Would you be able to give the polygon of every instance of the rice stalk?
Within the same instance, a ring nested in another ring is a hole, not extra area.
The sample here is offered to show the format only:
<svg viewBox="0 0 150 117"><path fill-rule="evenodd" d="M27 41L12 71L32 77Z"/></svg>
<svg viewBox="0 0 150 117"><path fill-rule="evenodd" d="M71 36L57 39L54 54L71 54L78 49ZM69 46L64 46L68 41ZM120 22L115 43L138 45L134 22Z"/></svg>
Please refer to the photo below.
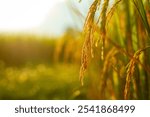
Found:
<svg viewBox="0 0 150 117"><path fill-rule="evenodd" d="M127 66L127 71L126 82L124 92L124 99L127 100L129 96L130 85L131 79L133 76L133 75L135 68L135 64L137 60L138 60L141 53L149 48L150 48L150 46L145 47L147 48L141 49L136 52L135 53L130 61Z"/></svg>
<svg viewBox="0 0 150 117"><path fill-rule="evenodd" d="M105 91L107 83L109 72L110 69L108 68L110 68L112 63L112 59L118 52L118 51L114 46L107 54L105 59L104 62L103 68L101 72L101 76L100 85L101 83L100 88L100 93L101 99L104 99Z"/></svg>
<svg viewBox="0 0 150 117"><path fill-rule="evenodd" d="M101 1L99 0L95 0L91 6L89 10L88 14L85 21L84 28L84 32L85 40L82 48L81 61L80 74L79 78L81 83L82 86L83 84L83 80L84 74L87 68L89 61L90 57L93 57L93 32L94 32L93 28L95 13L97 9L97 8Z"/></svg>
<svg viewBox="0 0 150 117"><path fill-rule="evenodd" d="M130 1L124 1L124 8L125 6L124 10L126 11L125 14L125 39L126 37L125 41L126 49L129 54L133 55L134 51L133 44L133 36L132 38L133 30L133 25L131 21L132 16L131 18L131 12L132 8L130 6Z"/></svg>
<svg viewBox="0 0 150 117"><path fill-rule="evenodd" d="M108 22L106 23L108 23L113 15L114 12L117 6L122 0L119 0L115 2L111 8L107 15Z"/></svg>
<svg viewBox="0 0 150 117"><path fill-rule="evenodd" d="M109 2L109 0L104 0L104 1L100 15L99 19L98 19L97 23L100 23L100 37L96 44L97 46L99 41L101 42L101 58L103 61L104 57L104 50L105 46L106 34L106 25L107 17L107 13Z"/></svg>

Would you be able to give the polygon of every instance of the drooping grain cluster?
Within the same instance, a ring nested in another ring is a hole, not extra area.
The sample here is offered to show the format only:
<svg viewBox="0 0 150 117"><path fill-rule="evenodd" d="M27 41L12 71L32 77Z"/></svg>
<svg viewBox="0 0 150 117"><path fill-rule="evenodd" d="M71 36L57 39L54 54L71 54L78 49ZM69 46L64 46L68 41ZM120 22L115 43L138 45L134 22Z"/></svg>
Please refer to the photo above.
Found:
<svg viewBox="0 0 150 117"><path fill-rule="evenodd" d="M90 83L93 85L92 88L95 87L95 93L91 92L95 95L96 99L109 99L112 97L111 99L150 99L150 89L149 85L150 81L149 79L150 75L150 55L149 50L150 40L150 31L149 14L150 4L149 0L114 0L113 3L115 4L109 4L113 1L107 0L93 0L93 3L90 8L87 16L85 21L84 30L84 44L82 49L82 53L80 73L80 81L83 86L83 80L84 74L86 70L89 65L91 58L95 57L93 61L96 60L96 61L92 63L90 69L97 70L100 75L95 80L96 75L89 73L92 79ZM143 56L139 57L144 50ZM126 63L130 63L127 66L126 70ZM99 63L97 67L97 60ZM94 48L94 44L97 48ZM94 69L98 67L98 69ZM99 60L104 60L100 61Z"/></svg>
<svg viewBox="0 0 150 117"><path fill-rule="evenodd" d="M103 61L104 57L104 51L106 36L106 27L107 17L109 2L109 0L104 0L102 6L102 8L100 12L99 17L97 21L95 21L95 17L96 11L101 4L101 0L95 0L91 6L89 10L88 14L85 21L84 28L84 35L85 39L82 50L81 64L80 73L80 79L82 86L83 84L83 80L84 74L86 70L89 63L89 61L92 56L92 58L94 57L93 52L93 45L98 46L99 42L101 42L101 58ZM94 40L94 32L97 32L98 34L98 39L95 43ZM114 4L115 6L117 5L115 4Z"/></svg>
<svg viewBox="0 0 150 117"><path fill-rule="evenodd" d="M107 11L109 3L109 0L104 0L103 6L102 9L100 16L101 19L100 24L100 29L101 35L100 33L101 38L100 38L102 43L101 50L101 58L103 61L104 57L104 51L106 36L106 27L107 15Z"/></svg>
<svg viewBox="0 0 150 117"><path fill-rule="evenodd" d="M129 94L130 86L131 79L133 75L135 69L135 65L137 61L138 60L141 53L147 49L150 48L149 46L143 49L141 49L136 52L135 53L130 61L127 66L127 72L126 81L124 93L124 98L125 100L128 99Z"/></svg>
<svg viewBox="0 0 150 117"><path fill-rule="evenodd" d="M97 9L98 5L98 3L101 1L99 0L95 0L91 6L90 8L87 16L86 19L84 26L84 33L85 39L82 50L81 62L80 75L80 79L82 86L83 84L83 80L84 74L87 68L89 61L90 57L93 56L93 28L95 13Z"/></svg>

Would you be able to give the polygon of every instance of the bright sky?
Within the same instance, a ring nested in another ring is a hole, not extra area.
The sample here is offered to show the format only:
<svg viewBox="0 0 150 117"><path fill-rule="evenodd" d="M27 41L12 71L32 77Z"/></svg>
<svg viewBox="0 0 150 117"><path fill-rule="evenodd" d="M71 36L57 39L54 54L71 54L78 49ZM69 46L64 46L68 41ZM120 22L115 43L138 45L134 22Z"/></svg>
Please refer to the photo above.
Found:
<svg viewBox="0 0 150 117"><path fill-rule="evenodd" d="M34 33L42 35L59 35L65 32L66 28L69 27L76 27L74 28L80 27L81 30L84 23L84 19L81 19L73 16L73 10L71 13L71 9L69 9L66 2L67 0L0 0L0 33L3 32L7 33L8 32L19 32ZM74 5L76 5L74 7L81 12L84 17L86 17L87 12L93 0L82 0L81 4L78 1L80 0L68 0L70 2ZM113 1L115 0L110 0Z"/></svg>
<svg viewBox="0 0 150 117"><path fill-rule="evenodd" d="M37 27L38 26L43 22L52 8L59 3L64 1L66 0L0 0L0 32L5 32L22 31Z"/></svg>

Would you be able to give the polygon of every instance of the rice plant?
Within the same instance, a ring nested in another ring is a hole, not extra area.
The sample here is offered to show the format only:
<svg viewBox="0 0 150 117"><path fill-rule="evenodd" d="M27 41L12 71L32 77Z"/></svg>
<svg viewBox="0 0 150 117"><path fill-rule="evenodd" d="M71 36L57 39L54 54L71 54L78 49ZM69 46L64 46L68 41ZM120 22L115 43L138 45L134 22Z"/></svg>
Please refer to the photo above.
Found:
<svg viewBox="0 0 150 117"><path fill-rule="evenodd" d="M94 85L97 92L96 94L98 99L150 99L150 79L149 81L150 75L150 4L149 0L114 0L113 4L109 4L111 0L93 0L93 2L89 9L85 22L83 30L84 36L84 41L82 49L81 63L80 74L80 81L83 86L83 80L86 69L90 73L90 68L94 65L98 64L99 71L97 71L98 76ZM92 75L91 81L96 79ZM92 61L97 61L96 64Z"/></svg>

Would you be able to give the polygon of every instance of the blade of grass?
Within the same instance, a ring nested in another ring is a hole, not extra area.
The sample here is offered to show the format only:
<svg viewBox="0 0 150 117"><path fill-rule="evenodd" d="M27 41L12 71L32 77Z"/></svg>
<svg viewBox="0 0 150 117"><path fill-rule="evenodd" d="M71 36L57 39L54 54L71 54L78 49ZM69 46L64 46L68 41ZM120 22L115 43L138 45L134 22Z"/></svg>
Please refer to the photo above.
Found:
<svg viewBox="0 0 150 117"><path fill-rule="evenodd" d="M147 32L150 40L150 28L146 14L146 13L143 2L142 0L133 0L133 2L138 11L140 15L144 25L147 31Z"/></svg>

